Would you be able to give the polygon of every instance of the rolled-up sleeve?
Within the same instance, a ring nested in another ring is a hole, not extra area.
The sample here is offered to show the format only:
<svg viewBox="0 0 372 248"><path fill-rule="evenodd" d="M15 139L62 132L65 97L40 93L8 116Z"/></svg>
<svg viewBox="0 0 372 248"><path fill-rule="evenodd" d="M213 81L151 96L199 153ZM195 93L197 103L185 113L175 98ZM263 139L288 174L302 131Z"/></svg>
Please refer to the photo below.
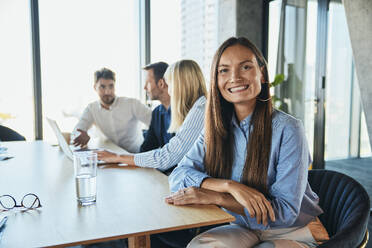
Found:
<svg viewBox="0 0 372 248"><path fill-rule="evenodd" d="M134 116L148 127L149 127L151 121L152 113L151 109L149 108L145 105L140 102L140 101L136 99L132 99L132 112Z"/></svg>
<svg viewBox="0 0 372 248"><path fill-rule="evenodd" d="M79 122L77 124L74 128L74 130L80 129L86 131L91 127L94 122L94 119L90 109L91 105L88 105L85 109L83 113L80 118Z"/></svg>
<svg viewBox="0 0 372 248"><path fill-rule="evenodd" d="M204 179L209 177L205 172L204 164L203 164L205 152L204 151L204 136L202 132L197 140L193 146L187 154L173 171L168 178L171 192L175 192L181 189L194 186L199 188Z"/></svg>
<svg viewBox="0 0 372 248"><path fill-rule="evenodd" d="M170 139L169 143L168 143L161 148L146 152L137 154L134 157L135 164L138 166L145 167L157 168L161 170L166 170L179 163L193 145L198 137L203 128L204 123L205 103L206 100L205 97L200 97L189 112L179 130L174 137Z"/></svg>

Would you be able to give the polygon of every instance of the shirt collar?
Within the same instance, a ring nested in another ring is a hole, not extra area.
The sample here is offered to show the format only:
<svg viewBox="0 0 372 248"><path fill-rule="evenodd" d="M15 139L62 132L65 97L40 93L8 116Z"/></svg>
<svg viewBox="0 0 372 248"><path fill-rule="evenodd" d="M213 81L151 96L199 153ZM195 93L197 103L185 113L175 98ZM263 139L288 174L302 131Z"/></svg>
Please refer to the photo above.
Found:
<svg viewBox="0 0 372 248"><path fill-rule="evenodd" d="M170 113L170 111L171 107L169 106L167 110L166 107L162 104L160 104L160 110L159 108L160 112L160 113L165 114L166 113Z"/></svg>
<svg viewBox="0 0 372 248"><path fill-rule="evenodd" d="M99 106L101 110L103 109L107 110L111 110L117 105L118 101L117 99L119 99L115 96L113 103L109 106L109 109L105 109L102 105L100 101L99 102Z"/></svg>
<svg viewBox="0 0 372 248"><path fill-rule="evenodd" d="M249 115L239 123L236 115L234 111L232 119L232 124L237 127L242 129L247 130L250 124L252 114Z"/></svg>
<svg viewBox="0 0 372 248"><path fill-rule="evenodd" d="M164 105L162 104L161 103L159 109L161 113L167 112L166 111L166 109Z"/></svg>

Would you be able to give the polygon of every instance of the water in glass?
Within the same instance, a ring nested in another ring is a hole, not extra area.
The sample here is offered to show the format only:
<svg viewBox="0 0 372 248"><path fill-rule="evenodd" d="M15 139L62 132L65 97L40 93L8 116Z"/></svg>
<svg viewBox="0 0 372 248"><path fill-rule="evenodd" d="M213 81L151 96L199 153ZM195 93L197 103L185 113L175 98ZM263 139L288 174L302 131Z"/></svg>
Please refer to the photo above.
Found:
<svg viewBox="0 0 372 248"><path fill-rule="evenodd" d="M82 206L93 204L96 202L96 187L97 165L97 154L92 152L75 152L74 155L75 179L76 193L77 199L80 205L84 205Z"/></svg>

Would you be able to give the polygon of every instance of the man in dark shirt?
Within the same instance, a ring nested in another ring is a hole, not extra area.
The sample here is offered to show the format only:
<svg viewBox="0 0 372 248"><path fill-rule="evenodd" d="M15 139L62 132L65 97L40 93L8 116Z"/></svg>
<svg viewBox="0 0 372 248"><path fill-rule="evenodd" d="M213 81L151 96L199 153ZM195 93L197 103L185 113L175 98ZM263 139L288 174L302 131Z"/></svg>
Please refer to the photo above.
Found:
<svg viewBox="0 0 372 248"><path fill-rule="evenodd" d="M171 118L170 101L170 96L168 93L168 86L163 77L166 70L169 64L162 62L150 64L143 68L146 72L146 81L144 89L146 90L147 94L151 100L159 100L161 104L154 109L152 113L152 117L150 125L148 130L145 135L145 139L143 143L140 148L140 152L144 152L159 148L167 144L174 134L168 133L167 131L169 127Z"/></svg>

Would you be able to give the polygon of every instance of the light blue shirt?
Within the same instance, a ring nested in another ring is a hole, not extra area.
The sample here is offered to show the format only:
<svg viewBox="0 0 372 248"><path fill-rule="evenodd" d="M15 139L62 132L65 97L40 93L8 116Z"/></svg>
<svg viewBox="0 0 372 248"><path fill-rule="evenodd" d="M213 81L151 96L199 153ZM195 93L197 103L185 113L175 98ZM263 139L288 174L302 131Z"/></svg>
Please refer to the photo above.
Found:
<svg viewBox="0 0 372 248"><path fill-rule="evenodd" d="M289 115L274 109L272 124L272 141L268 171L268 185L270 201L274 210L276 219L274 222L269 221L268 225L257 224L256 219L250 217L247 209L244 209L246 215L239 215L225 209L236 218L235 223L253 229L262 229L285 228L305 225L323 212L318 205L319 198L311 189L307 179L308 174L308 170L311 160L305 135L301 121ZM199 187L204 179L210 177L205 171L203 163L204 155L204 131L199 137L194 145L168 178L172 192L191 186ZM231 179L238 182L242 182L242 177L249 138L250 116L238 123L234 115L231 125L234 137L234 155Z"/></svg>
<svg viewBox="0 0 372 248"><path fill-rule="evenodd" d="M181 160L190 149L193 145L200 134L203 128L204 124L204 118L206 98L203 96L196 101L190 110L180 128L174 137L171 138L170 141L161 148L142 153L135 154L134 157L135 164L142 167L149 167L156 168L162 170L166 170L179 163Z"/></svg>

